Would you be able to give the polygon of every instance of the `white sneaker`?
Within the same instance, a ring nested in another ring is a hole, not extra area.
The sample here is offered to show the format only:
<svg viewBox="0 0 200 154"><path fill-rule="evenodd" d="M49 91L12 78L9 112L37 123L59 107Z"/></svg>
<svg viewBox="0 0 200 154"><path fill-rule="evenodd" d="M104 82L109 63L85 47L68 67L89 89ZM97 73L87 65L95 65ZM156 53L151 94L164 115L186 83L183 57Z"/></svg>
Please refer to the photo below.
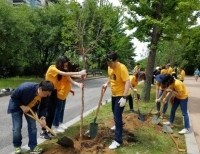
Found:
<svg viewBox="0 0 200 154"><path fill-rule="evenodd" d="M172 124L168 121L169 122L163 122L163 125L170 125Z"/></svg>
<svg viewBox="0 0 200 154"><path fill-rule="evenodd" d="M116 128L115 124L114 126L109 129L114 130L116 129Z"/></svg>
<svg viewBox="0 0 200 154"><path fill-rule="evenodd" d="M55 127L54 132L59 133L63 133L64 131L65 130L59 127L57 128L56 129Z"/></svg>
<svg viewBox="0 0 200 154"><path fill-rule="evenodd" d="M63 124L60 124L59 127L65 130L65 129L69 128Z"/></svg>
<svg viewBox="0 0 200 154"><path fill-rule="evenodd" d="M179 134L186 134L190 133L189 129L184 128L184 130L183 128L180 132L179 130Z"/></svg>
<svg viewBox="0 0 200 154"><path fill-rule="evenodd" d="M120 144L114 140L113 139L111 146L110 144L109 149L115 149L120 146Z"/></svg>

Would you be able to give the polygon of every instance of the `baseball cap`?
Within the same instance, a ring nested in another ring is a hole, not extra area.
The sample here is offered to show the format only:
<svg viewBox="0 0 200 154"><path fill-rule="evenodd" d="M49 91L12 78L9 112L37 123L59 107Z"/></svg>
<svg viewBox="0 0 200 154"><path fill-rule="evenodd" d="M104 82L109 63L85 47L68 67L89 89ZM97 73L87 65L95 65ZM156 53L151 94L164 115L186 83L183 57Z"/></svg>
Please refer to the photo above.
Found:
<svg viewBox="0 0 200 154"><path fill-rule="evenodd" d="M164 76L164 74L160 74L155 76L155 80L160 83L162 83Z"/></svg>

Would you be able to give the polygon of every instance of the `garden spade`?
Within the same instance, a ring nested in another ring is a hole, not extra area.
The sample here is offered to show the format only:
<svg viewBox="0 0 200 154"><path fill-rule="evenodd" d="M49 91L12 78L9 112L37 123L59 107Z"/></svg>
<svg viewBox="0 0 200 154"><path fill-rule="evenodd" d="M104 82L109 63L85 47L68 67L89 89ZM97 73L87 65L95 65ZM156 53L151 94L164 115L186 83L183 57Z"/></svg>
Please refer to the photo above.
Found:
<svg viewBox="0 0 200 154"><path fill-rule="evenodd" d="M154 115L152 119L152 123L154 124L158 124L161 120L160 116L163 109L164 103L162 103L160 110L158 113L159 114Z"/></svg>
<svg viewBox="0 0 200 154"><path fill-rule="evenodd" d="M98 124L96 122L97 118L101 103L102 103L102 99L105 92L105 90L103 86L101 88L101 93L97 108L95 114L94 120L91 124L90 122L90 127L89 134L91 138L95 138L97 134L98 130Z"/></svg>
<svg viewBox="0 0 200 154"><path fill-rule="evenodd" d="M59 145L67 147L74 147L74 143L73 140L72 140L66 136L62 136L64 137L59 138L57 142ZM42 122L38 117L33 111L31 108L30 110L29 110L31 114L27 113L25 114L28 116L34 119L40 124L42 124ZM56 137L57 135L54 131L47 126L44 127L52 134L52 135Z"/></svg>
<svg viewBox="0 0 200 154"><path fill-rule="evenodd" d="M139 107L139 103L138 102L139 98L137 94L137 96L138 98L136 102L138 110L138 114L139 118L143 123L145 120L144 116L141 114Z"/></svg>
<svg viewBox="0 0 200 154"><path fill-rule="evenodd" d="M178 151L179 152L185 152L186 150L179 147L178 143L175 139L172 134L173 132L173 131L169 126L165 125L164 124L162 129L163 131L164 132L170 135L170 137L173 141L175 144Z"/></svg>

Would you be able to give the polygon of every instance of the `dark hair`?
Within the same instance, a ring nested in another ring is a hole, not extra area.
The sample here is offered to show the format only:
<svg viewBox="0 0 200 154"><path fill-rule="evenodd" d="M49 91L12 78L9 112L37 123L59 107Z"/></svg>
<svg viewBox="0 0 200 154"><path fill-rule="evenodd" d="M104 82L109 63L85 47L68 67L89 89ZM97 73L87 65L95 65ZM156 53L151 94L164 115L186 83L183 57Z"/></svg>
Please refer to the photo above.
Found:
<svg viewBox="0 0 200 154"><path fill-rule="evenodd" d="M118 58L117 53L115 52L110 51L112 52L107 53L106 58L107 61L116 61Z"/></svg>
<svg viewBox="0 0 200 154"><path fill-rule="evenodd" d="M138 78L143 78L141 79L146 80L146 76L145 72L140 72L135 75L135 76L138 80Z"/></svg>
<svg viewBox="0 0 200 154"><path fill-rule="evenodd" d="M54 86L52 82L47 80L43 80L39 85L40 88L41 86L42 91L53 91L54 90Z"/></svg>
<svg viewBox="0 0 200 154"><path fill-rule="evenodd" d="M164 74L162 81L162 83L160 83L164 86L162 87L170 87L168 86L172 84L173 83L174 83L175 80L174 77L169 74Z"/></svg>
<svg viewBox="0 0 200 154"><path fill-rule="evenodd" d="M78 72L79 68L79 64L68 62L68 72Z"/></svg>
<svg viewBox="0 0 200 154"><path fill-rule="evenodd" d="M135 64L138 65L140 65L140 63Z"/></svg>
<svg viewBox="0 0 200 154"><path fill-rule="evenodd" d="M65 56L61 56L57 59L56 64L56 68L61 71L65 71L64 72L67 70L64 70L64 63L71 61ZM61 80L62 77L63 76L58 74L57 77L58 80Z"/></svg>

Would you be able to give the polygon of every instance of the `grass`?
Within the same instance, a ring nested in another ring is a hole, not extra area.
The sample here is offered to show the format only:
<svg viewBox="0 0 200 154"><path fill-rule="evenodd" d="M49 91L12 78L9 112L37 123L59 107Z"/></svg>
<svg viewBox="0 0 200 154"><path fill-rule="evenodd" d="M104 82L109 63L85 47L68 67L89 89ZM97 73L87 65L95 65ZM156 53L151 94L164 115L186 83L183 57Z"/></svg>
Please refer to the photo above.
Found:
<svg viewBox="0 0 200 154"><path fill-rule="evenodd" d="M138 141L139 142L133 143L131 143L125 146L122 146L114 151L118 154L184 154L187 152L178 152L175 145L172 140L171 140L169 135L166 134L161 131L159 132L155 131L153 126L151 127L143 127L137 128L134 132L135 135ZM101 107L98 117L97 122L97 123L101 123L105 121L106 120L111 119L112 121L113 117L111 111L111 105L112 104L108 103ZM150 103L140 102L141 108L140 110L143 115L148 114L150 110L155 104L153 100L155 100L155 92L156 91L152 90L151 95L151 99ZM176 114L175 123L175 127L173 128L174 134L178 134L178 130L179 132L183 127L182 117L181 112L179 107ZM80 125L79 121L77 123L69 127L65 133L68 137L72 137L72 138L79 133ZM95 111L92 112L92 113L85 117L84 118L84 124L83 129L85 130L89 129L89 125L93 120ZM175 135L179 137L177 138L176 139L181 147L186 149L185 140L185 139L184 135ZM40 145L46 148L51 146L58 140L52 140L50 141L46 141ZM129 111L129 107L127 104L123 112L128 113ZM171 105L170 104L167 111L168 118L171 107ZM142 88L142 85L139 85L138 90L140 92ZM137 107L134 102L134 106L136 110L138 108ZM106 142L107 146L109 146L110 142ZM63 135L62 133L61 136Z"/></svg>
<svg viewBox="0 0 200 154"><path fill-rule="evenodd" d="M0 89L4 88L8 88L8 87L16 89L14 88L18 87L21 83L26 82L38 82L38 83L42 81L43 80L42 78L34 77L21 77L17 76L19 77L5 78L0 79Z"/></svg>

